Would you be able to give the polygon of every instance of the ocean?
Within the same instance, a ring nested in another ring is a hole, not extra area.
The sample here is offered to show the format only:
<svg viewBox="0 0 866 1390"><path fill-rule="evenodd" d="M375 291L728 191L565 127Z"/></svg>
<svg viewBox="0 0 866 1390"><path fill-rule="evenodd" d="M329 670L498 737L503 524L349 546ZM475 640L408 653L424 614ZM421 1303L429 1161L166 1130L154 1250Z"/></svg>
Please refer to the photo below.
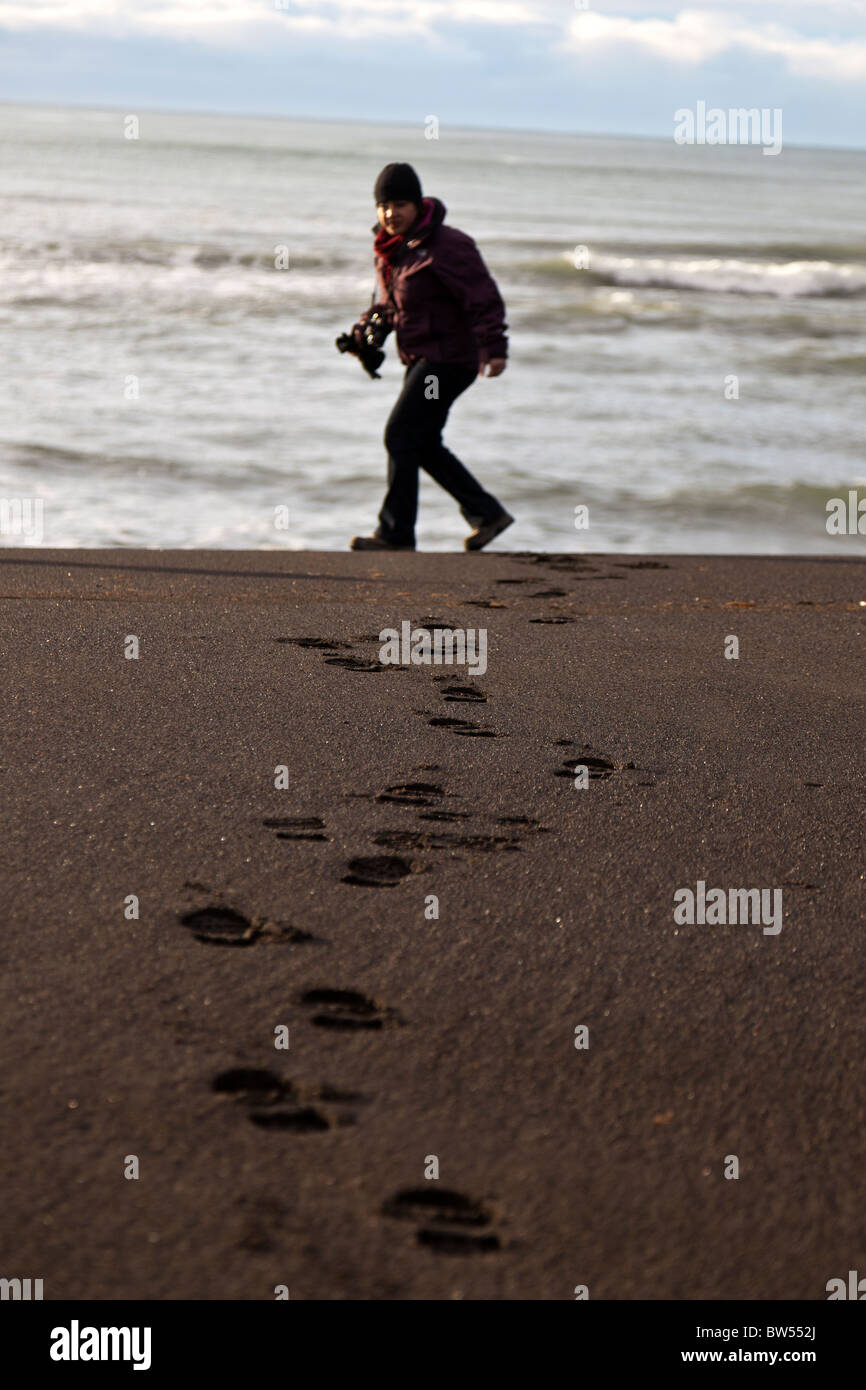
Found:
<svg viewBox="0 0 866 1390"><path fill-rule="evenodd" d="M455 225L474 237L507 302L511 357L503 377L479 380L454 406L445 435L449 446L518 519L498 549L846 555L866 552L866 536L828 534L827 503L866 485L863 379L866 368L866 152L792 148L767 157L758 146L682 146L670 141L478 130L362 124L0 104L0 329L4 346L0 396L0 494L10 500L0 544L63 547L344 548L351 534L373 530L386 476L382 431L403 375L391 338L381 381L373 381L333 343L371 301L374 176L387 161L410 160ZM467 528L451 498L422 479L418 547L442 551L458 549ZM14 499L38 501L41 524L25 535L15 525ZM127 138L129 114L139 117L138 139Z"/></svg>

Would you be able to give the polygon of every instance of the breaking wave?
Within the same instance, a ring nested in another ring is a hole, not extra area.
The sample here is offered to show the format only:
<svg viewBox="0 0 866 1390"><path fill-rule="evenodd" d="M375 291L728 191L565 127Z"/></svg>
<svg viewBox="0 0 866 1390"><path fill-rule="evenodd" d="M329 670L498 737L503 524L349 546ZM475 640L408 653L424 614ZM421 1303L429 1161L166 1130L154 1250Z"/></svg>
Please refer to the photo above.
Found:
<svg viewBox="0 0 866 1390"><path fill-rule="evenodd" d="M593 252L590 247L586 266L582 267L575 251L565 253L565 263L595 283L628 287L651 287L736 295L762 295L785 299L866 296L866 265L807 259L776 261L707 255L683 257L659 256L622 256Z"/></svg>

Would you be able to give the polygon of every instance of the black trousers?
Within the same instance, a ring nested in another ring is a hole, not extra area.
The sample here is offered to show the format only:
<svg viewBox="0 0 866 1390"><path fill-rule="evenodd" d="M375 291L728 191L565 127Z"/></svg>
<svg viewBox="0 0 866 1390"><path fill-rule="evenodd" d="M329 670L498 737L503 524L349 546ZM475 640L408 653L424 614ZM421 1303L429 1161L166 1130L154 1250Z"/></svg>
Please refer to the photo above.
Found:
<svg viewBox="0 0 866 1390"><path fill-rule="evenodd" d="M486 492L468 470L443 444L441 436L451 405L474 381L477 373L473 368L447 363L435 363L423 358L407 368L402 389L389 417L384 436L388 457L388 490L379 515L378 537L394 544L414 545L418 497L418 471L421 467L456 500L465 519L473 528L498 516L505 510L492 495Z"/></svg>

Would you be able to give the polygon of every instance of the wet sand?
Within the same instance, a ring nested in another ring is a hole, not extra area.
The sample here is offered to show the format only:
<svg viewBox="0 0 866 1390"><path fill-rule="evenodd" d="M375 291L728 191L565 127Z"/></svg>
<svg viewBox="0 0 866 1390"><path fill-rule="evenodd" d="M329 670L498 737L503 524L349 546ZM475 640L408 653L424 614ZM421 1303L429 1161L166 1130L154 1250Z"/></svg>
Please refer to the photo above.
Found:
<svg viewBox="0 0 866 1390"><path fill-rule="evenodd" d="M866 1265L862 1148L866 1095L863 997L866 563L857 560L596 556L3 550L0 554L4 706L2 983L4 1174L1 1275L43 1279L45 1299L270 1299L285 1284L292 1299L570 1299L585 1284L591 1298L824 1299L826 1281ZM488 630L487 669L380 665L378 632L411 625ZM674 921L674 893L698 886L782 889L782 929ZM139 638L138 660L123 658L128 636ZM739 638L739 660L724 658L728 636ZM588 786L574 787L574 766L588 767Z"/></svg>

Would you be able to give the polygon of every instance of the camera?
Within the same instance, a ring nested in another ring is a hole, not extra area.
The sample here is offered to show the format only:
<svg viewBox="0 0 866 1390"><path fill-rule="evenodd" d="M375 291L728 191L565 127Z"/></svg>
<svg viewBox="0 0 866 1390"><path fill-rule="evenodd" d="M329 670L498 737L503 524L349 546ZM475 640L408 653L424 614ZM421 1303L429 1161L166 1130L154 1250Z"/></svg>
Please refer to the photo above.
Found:
<svg viewBox="0 0 866 1390"><path fill-rule="evenodd" d="M370 315L364 334L365 340L370 347L377 349L381 347L390 330L386 320L377 311Z"/></svg>
<svg viewBox="0 0 866 1390"><path fill-rule="evenodd" d="M353 332L342 335L336 339L336 346L341 353L349 353L358 357L368 374L378 380L380 375L377 369L385 359L385 354L381 350L381 346L390 330L387 321L377 312L373 312L370 316L365 328L361 331L361 339L360 343Z"/></svg>

